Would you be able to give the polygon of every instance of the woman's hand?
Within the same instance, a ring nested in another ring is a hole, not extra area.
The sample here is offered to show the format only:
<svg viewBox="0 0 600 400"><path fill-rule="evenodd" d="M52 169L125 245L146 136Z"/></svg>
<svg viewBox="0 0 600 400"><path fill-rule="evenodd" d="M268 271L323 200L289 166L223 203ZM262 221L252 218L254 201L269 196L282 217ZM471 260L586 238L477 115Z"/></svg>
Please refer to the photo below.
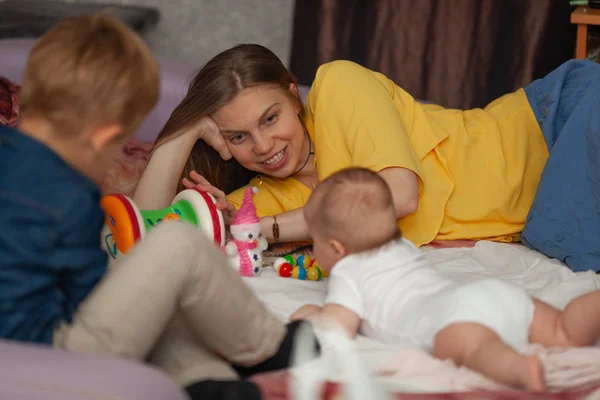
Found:
<svg viewBox="0 0 600 400"><path fill-rule="evenodd" d="M202 140L218 152L223 160L227 160L231 159L232 155L227 146L227 144L221 134L218 126L210 116L206 116L201 119L199 123L189 130L189 132L196 136L198 140Z"/></svg>
<svg viewBox="0 0 600 400"><path fill-rule="evenodd" d="M201 191L211 194L216 200L216 208L222 211L224 219L226 225L230 225L233 221L237 213L237 211L231 203L227 202L225 193L221 190L215 187L201 175L194 171L190 172L190 179L184 177L182 181L183 185L188 189L191 189L195 188Z"/></svg>

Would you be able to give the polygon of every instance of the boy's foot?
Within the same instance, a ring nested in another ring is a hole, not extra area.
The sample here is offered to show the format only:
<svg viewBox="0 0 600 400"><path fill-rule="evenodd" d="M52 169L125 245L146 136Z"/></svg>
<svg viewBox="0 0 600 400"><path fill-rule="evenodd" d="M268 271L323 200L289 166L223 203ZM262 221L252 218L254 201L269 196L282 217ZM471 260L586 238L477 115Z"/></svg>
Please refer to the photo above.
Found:
<svg viewBox="0 0 600 400"><path fill-rule="evenodd" d="M306 325L312 328L311 324L302 320L297 320L286 325L286 333L276 354L270 358L258 364L251 367L245 367L233 365L233 367L243 380L244 379L258 373L273 371L286 368L290 366L293 347L294 347L296 334L298 330L301 326ZM320 348L315 335L315 340L316 352L320 354Z"/></svg>
<svg viewBox="0 0 600 400"><path fill-rule="evenodd" d="M530 391L535 392L541 392L545 391L544 377L543 372L543 365L541 361L536 354L529 355L523 356L523 370L524 384L526 388Z"/></svg>

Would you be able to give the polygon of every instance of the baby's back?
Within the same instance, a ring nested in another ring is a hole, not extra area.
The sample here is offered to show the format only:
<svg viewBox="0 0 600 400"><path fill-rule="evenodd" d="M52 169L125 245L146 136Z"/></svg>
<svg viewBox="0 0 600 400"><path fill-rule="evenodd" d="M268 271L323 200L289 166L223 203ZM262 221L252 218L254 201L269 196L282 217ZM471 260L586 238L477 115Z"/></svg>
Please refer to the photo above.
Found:
<svg viewBox="0 0 600 400"><path fill-rule="evenodd" d="M531 298L525 290L496 278L488 278L465 283L458 283L435 269L426 259L420 250L406 240L399 240L373 252L349 256L338 263L331 273L330 291L326 302L336 303L354 310L363 319L363 331L366 335L387 343L405 345L415 345L429 351L433 349L436 333L454 323L478 323L497 333L503 341L519 351L524 349L528 341L528 331L533 317L534 305Z"/></svg>
<svg viewBox="0 0 600 400"><path fill-rule="evenodd" d="M341 293L352 291L357 296L361 296L362 308L359 313L364 322L363 327L365 334L382 341L396 343L411 335L402 333L409 324L408 320L413 312L419 305L443 290L456 284L453 280L436 270L417 247L405 239L401 239L374 251L348 256L338 263L332 271L330 281L330 292L325 302L342 303ZM342 291L341 286L347 286L354 289L346 288Z"/></svg>

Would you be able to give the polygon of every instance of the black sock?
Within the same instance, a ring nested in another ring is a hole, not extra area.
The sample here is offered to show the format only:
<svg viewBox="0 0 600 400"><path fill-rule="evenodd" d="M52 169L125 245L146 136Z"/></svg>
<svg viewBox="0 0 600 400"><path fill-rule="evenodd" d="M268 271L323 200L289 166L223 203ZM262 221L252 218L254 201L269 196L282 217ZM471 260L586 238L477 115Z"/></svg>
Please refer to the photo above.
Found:
<svg viewBox="0 0 600 400"><path fill-rule="evenodd" d="M253 382L245 381L225 381L205 380L187 386L186 390L191 400L262 400L262 395L260 389Z"/></svg>
<svg viewBox="0 0 600 400"><path fill-rule="evenodd" d="M307 321L297 320L286 325L287 331L276 354L270 358L258 364L251 367L245 367L233 365L233 367L243 380L244 379L254 374L282 369L289 367L291 362L292 350L295 343L295 336L298 328L304 324L310 325ZM315 338L317 354L320 352L320 347Z"/></svg>

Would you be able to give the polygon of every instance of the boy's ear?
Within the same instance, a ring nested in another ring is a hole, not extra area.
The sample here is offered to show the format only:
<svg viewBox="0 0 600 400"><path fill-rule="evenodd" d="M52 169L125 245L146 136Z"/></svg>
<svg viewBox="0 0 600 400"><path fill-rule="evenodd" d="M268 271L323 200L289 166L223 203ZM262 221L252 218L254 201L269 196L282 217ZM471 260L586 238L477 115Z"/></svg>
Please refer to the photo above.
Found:
<svg viewBox="0 0 600 400"><path fill-rule="evenodd" d="M108 125L103 125L92 130L90 137L90 142L93 148L97 151L101 150L104 148L114 140L116 140L123 132L123 126L119 124L112 124Z"/></svg>
<svg viewBox="0 0 600 400"><path fill-rule="evenodd" d="M331 239L329 240L329 244L336 259L336 260L340 260L342 258L347 255L347 250L345 246L339 241L336 239Z"/></svg>

